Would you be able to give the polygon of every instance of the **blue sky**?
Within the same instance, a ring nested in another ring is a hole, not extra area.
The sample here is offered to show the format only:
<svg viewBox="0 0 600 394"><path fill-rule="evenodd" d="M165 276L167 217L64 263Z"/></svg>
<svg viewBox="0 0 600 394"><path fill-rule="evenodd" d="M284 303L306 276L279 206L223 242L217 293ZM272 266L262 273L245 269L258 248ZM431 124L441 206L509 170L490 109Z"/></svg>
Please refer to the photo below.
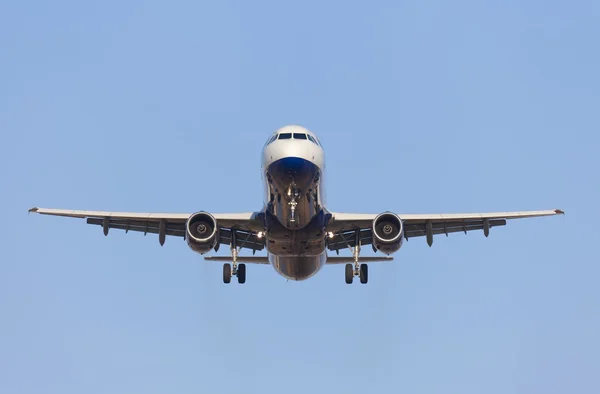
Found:
<svg viewBox="0 0 600 394"><path fill-rule="evenodd" d="M0 156L2 223L0 230L0 392L7 393L280 393L332 392L429 393L597 393L600 389L600 260L598 256L599 145L600 59L598 49L600 6L595 1L413 2L156 2L12 2L0 4ZM105 238L100 229L78 220L27 215L29 207L168 212L255 210L261 208L260 149L272 131L286 123L300 123L318 134L326 149L328 164L328 202L330 210L352 212L440 213L563 208L567 216L518 221L493 230L487 239L480 233L436 238L431 249L422 238L405 243L393 264L371 264L369 285L345 286L342 266L327 267L309 282L288 282L267 266L249 267L247 285L222 285L220 264L206 263L180 239L169 238L161 249L156 236L112 232Z"/></svg>

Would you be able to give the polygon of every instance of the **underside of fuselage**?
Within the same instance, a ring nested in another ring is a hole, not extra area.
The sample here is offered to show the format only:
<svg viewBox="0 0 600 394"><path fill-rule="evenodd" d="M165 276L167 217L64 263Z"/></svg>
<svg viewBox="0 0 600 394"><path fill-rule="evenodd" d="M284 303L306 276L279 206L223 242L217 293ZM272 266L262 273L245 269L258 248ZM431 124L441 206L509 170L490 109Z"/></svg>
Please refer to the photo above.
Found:
<svg viewBox="0 0 600 394"><path fill-rule="evenodd" d="M283 276L292 280L303 280L315 275L326 262L325 243L325 227L330 216L325 210L322 204L320 192L321 184L321 169L315 164L308 160L297 157L285 157L270 164L265 170L265 178L267 183L268 197L265 215L267 249L271 265Z"/></svg>
<svg viewBox="0 0 600 394"><path fill-rule="evenodd" d="M318 256L303 256L297 257L277 256L269 253L269 259L270 263L280 275L290 280L299 281L307 279L316 274L326 263L327 255L324 253Z"/></svg>

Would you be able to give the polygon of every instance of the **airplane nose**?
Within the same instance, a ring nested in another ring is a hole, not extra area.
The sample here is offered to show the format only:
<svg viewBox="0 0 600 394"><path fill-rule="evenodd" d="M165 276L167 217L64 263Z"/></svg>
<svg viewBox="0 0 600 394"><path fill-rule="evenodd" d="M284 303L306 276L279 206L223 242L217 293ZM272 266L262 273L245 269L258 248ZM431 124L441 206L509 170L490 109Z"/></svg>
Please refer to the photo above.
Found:
<svg viewBox="0 0 600 394"><path fill-rule="evenodd" d="M304 168L308 165L307 160L297 157L288 157L280 160L279 162L281 171L286 173L290 175L294 175L300 172Z"/></svg>

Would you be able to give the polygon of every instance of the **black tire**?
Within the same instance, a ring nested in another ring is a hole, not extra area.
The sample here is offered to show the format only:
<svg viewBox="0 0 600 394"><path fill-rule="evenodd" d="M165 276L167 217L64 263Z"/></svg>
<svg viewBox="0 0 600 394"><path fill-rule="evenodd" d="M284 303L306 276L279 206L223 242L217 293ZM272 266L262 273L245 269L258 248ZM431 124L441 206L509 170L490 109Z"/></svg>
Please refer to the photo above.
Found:
<svg viewBox="0 0 600 394"><path fill-rule="evenodd" d="M352 284L354 275L353 268L352 264L346 264L345 269L345 280L346 284Z"/></svg>
<svg viewBox="0 0 600 394"><path fill-rule="evenodd" d="M225 263L223 266L223 282L226 284L230 283L231 279L231 266L229 263Z"/></svg>
<svg viewBox="0 0 600 394"><path fill-rule="evenodd" d="M360 267L359 271L360 281L362 284L366 284L368 281L368 265L366 264L361 264Z"/></svg>
<svg viewBox="0 0 600 394"><path fill-rule="evenodd" d="M246 265L243 263L242 263L238 265L237 275L237 279L239 284L244 284L246 281Z"/></svg>

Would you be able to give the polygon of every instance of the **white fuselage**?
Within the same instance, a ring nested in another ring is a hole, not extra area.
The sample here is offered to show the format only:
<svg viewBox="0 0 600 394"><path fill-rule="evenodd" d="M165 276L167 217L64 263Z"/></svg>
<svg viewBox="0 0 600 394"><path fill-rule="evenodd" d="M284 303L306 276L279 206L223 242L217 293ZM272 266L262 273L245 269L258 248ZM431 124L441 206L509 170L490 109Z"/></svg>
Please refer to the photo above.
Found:
<svg viewBox="0 0 600 394"><path fill-rule="evenodd" d="M327 261L325 225L327 218L324 189L325 155L320 142L314 134L300 126L287 126L278 130L267 142L262 151L262 174L264 185L264 207L266 218L266 247L270 263L277 271L288 279L301 280L312 277Z"/></svg>

